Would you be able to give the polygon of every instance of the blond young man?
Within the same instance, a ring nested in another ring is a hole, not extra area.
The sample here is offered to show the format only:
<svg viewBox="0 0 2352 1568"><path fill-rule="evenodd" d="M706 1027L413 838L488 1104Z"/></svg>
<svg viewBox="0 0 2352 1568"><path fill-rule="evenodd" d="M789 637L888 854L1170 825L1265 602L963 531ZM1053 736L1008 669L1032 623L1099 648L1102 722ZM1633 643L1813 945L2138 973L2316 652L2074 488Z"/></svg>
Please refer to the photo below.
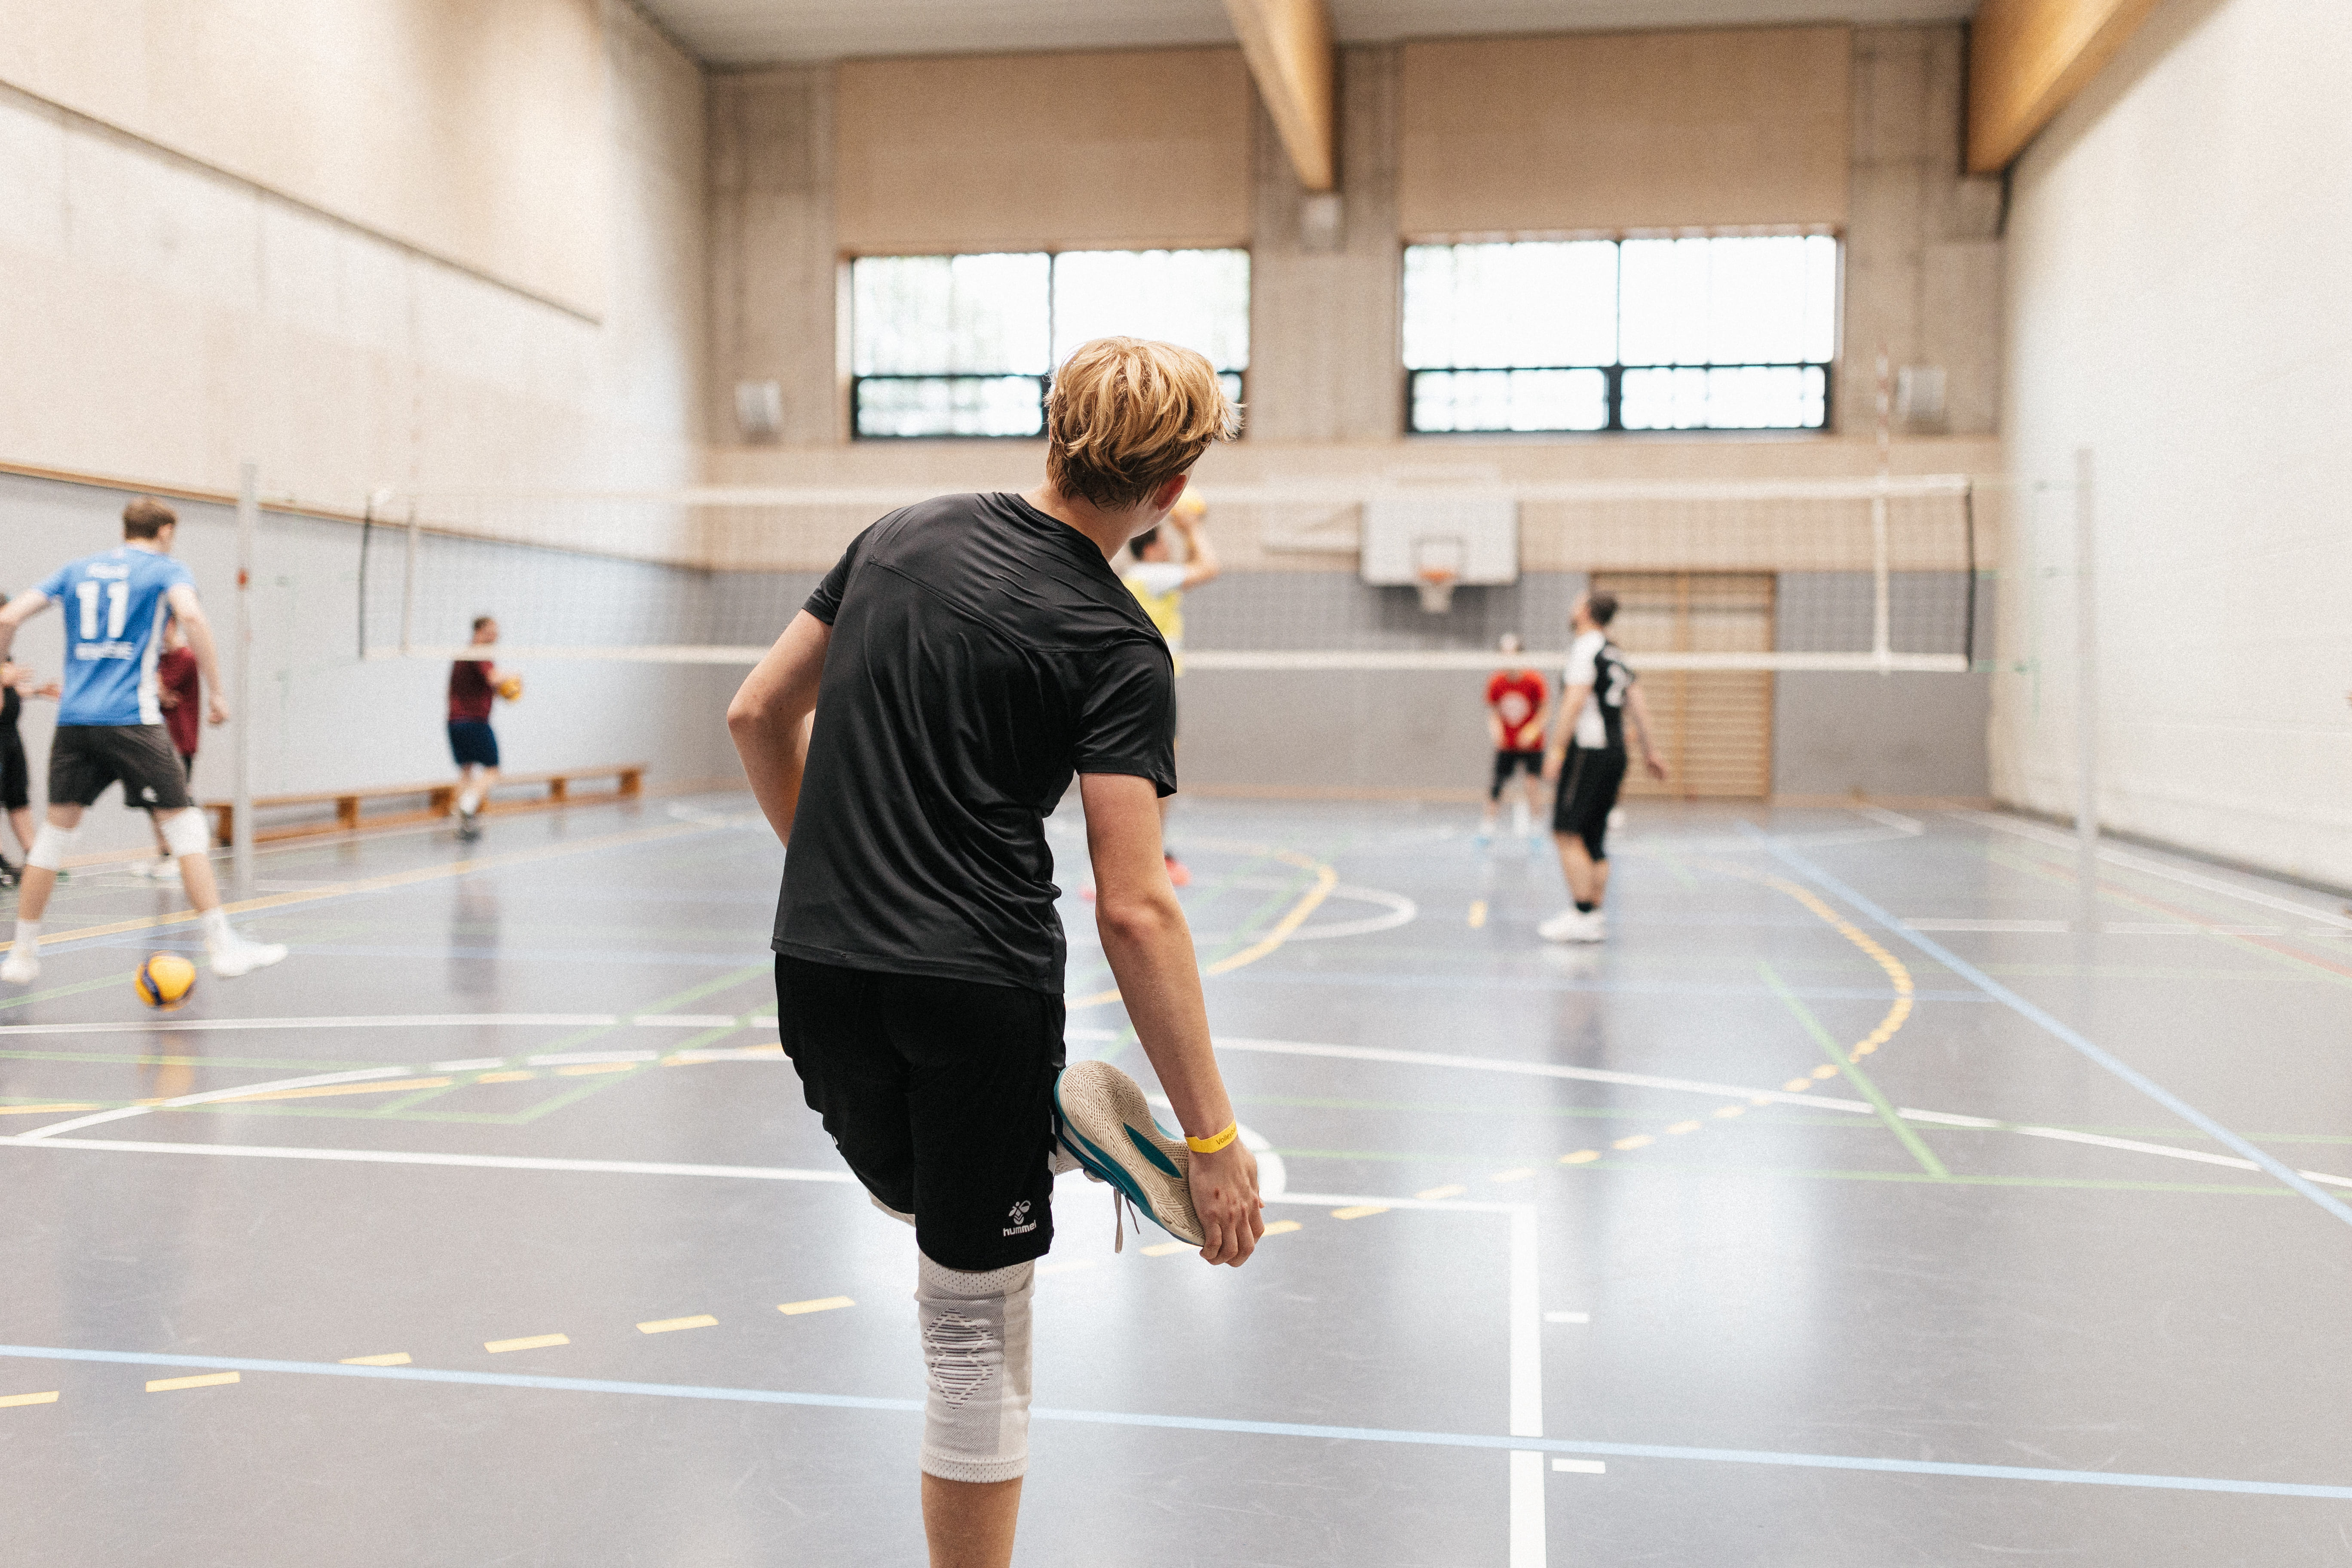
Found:
<svg viewBox="0 0 2352 1568"><path fill-rule="evenodd" d="M54 603L65 608L66 672L48 767L48 809L23 872L13 944L0 969L0 981L23 985L37 977L43 915L86 808L119 780L127 804L152 811L200 923L215 974L232 978L283 960L284 945L255 942L233 930L222 907L209 858L211 834L203 814L189 799L187 773L165 730L156 673L167 614L183 628L210 696L207 717L214 726L226 722L212 635L187 568L171 557L177 516L160 501L140 497L124 508L122 545L62 566L41 584L0 606L0 660L5 660L18 626Z"/></svg>
<svg viewBox="0 0 2352 1568"><path fill-rule="evenodd" d="M1172 666L1166 643L1108 563L1131 537L1165 521L1205 447L1234 434L1234 413L1204 357L1171 345L1115 337L1084 344L1058 370L1048 402L1046 479L1031 492L941 496L885 517L858 537L734 697L727 721L762 813L791 847L774 933L780 1029L811 1105L877 1206L916 1227L919 1322L929 1387L920 1461L923 1515L933 1568L1002 1568L1009 1563L1027 1450L1033 1267L1053 1241L1052 1175L1071 1156L1220 1264L1245 1262L1262 1232L1255 1159L1242 1144L1212 1049L1193 947L1162 859L1158 801L1174 790ZM1154 1127L1137 1085L1102 1062L1064 1069L1064 946L1044 825L1076 775L1085 807L1101 941L1137 1033L1187 1137L1180 1142Z"/></svg>

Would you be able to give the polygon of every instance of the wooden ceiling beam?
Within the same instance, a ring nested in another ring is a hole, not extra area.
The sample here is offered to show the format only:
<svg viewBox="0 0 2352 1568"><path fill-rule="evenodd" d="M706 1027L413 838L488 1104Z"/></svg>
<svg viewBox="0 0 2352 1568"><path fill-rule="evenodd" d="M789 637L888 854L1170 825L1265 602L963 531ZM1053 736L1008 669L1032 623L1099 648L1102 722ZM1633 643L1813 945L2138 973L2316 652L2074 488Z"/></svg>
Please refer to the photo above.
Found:
<svg viewBox="0 0 2352 1568"><path fill-rule="evenodd" d="M1971 26L1967 143L1969 173L1995 174L2006 168L2050 121L2095 77L2156 6L2158 0L1984 0Z"/></svg>
<svg viewBox="0 0 2352 1568"><path fill-rule="evenodd" d="M1302 185L1308 192L1329 192L1336 185L1333 27L1326 0L1224 0L1257 89L1266 104Z"/></svg>

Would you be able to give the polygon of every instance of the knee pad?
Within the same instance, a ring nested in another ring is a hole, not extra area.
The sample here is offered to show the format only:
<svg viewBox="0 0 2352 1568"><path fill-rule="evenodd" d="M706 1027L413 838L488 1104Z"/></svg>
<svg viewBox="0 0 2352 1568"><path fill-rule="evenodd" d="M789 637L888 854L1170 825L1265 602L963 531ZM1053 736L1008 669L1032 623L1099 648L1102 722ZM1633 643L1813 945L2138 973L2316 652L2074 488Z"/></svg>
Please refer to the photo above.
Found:
<svg viewBox="0 0 2352 1568"><path fill-rule="evenodd" d="M54 871L60 869L78 836L78 829L67 829L44 822L37 830L33 846L26 858L26 865Z"/></svg>
<svg viewBox="0 0 2352 1568"><path fill-rule="evenodd" d="M194 808L187 808L164 819L161 825L165 842L173 857L204 854L209 852L211 836L204 811Z"/></svg>
<svg viewBox="0 0 2352 1568"><path fill-rule="evenodd" d="M948 1269L919 1253L918 1318L929 1385L920 1468L927 1474L955 1481L988 1483L1024 1476L1028 1465L1027 1432L1031 1397L1031 1318L1034 1269L1030 1261L983 1273Z"/></svg>

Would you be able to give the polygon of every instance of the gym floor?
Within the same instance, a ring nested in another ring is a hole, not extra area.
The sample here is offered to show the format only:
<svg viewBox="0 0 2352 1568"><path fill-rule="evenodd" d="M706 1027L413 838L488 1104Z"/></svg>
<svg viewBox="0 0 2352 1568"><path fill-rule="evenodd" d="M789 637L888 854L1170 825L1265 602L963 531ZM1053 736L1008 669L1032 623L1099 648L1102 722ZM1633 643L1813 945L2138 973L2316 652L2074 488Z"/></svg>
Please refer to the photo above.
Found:
<svg viewBox="0 0 2352 1568"><path fill-rule="evenodd" d="M1107 1194L1066 1177L1037 1305L1036 1418L1019 1560L1042 1564L1688 1564L1831 1568L2015 1561L2283 1568L2352 1558L2352 1404L2334 1328L2352 1257L2352 919L2321 895L2137 848L2110 848L2088 912L2064 836L2016 817L1636 805L1620 836L1606 947L1545 947L1532 926L1559 905L1548 845L1474 846L1470 807L1279 805L1188 800L1175 821L1224 1070L1264 1163L1276 1230L1244 1270L1210 1270L1153 1230L1116 1256ZM92 868L61 888L41 982L0 1002L0 1505L11 1562L65 1566L919 1563L912 1239L846 1180L775 1046L766 937L781 855L740 796L491 818L470 850L437 829L265 848L250 931L294 945L289 963L148 1015L128 983L145 952L196 945L169 890ZM1148 1076L1073 896L1070 1045Z"/></svg>

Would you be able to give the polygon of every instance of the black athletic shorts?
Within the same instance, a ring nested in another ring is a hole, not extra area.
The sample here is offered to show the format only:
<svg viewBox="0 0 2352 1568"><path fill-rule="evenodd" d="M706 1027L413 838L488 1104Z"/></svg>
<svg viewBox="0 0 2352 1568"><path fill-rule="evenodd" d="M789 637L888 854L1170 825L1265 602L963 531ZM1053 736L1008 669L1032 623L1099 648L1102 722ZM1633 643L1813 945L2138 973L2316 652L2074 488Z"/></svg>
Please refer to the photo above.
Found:
<svg viewBox="0 0 2352 1568"><path fill-rule="evenodd" d="M163 724L99 726L59 726L54 732L48 767L48 803L88 807L114 782L121 782L126 805L173 812L189 806L188 773Z"/></svg>
<svg viewBox="0 0 2352 1568"><path fill-rule="evenodd" d="M1539 779L1541 775L1544 753L1538 750L1499 750L1495 752L1493 776L1489 793L1489 800L1496 800L1507 784L1516 773L1523 770L1532 777Z"/></svg>
<svg viewBox="0 0 2352 1568"><path fill-rule="evenodd" d="M14 725L0 729L0 809L13 811L29 806L29 766L20 734Z"/></svg>
<svg viewBox="0 0 2352 1568"><path fill-rule="evenodd" d="M1010 985L849 969L779 954L775 968L782 1042L800 1075L807 1105L817 1111L852 1173L883 1205L915 1216L919 1247L934 1262L959 1271L987 1271L1044 1256L1052 1243L1050 1152L1055 1135L1052 1087L1065 1062L1063 997Z"/></svg>
<svg viewBox="0 0 2352 1568"><path fill-rule="evenodd" d="M1610 815L1615 805L1627 766L1627 753L1621 749L1591 751L1571 744L1567 753L1556 795L1553 815L1553 832L1580 837L1591 859L1606 859L1604 843Z"/></svg>
<svg viewBox="0 0 2352 1568"><path fill-rule="evenodd" d="M448 738L453 756L458 768L474 765L495 769L500 765L498 742L492 726L486 721L452 721L447 723Z"/></svg>

